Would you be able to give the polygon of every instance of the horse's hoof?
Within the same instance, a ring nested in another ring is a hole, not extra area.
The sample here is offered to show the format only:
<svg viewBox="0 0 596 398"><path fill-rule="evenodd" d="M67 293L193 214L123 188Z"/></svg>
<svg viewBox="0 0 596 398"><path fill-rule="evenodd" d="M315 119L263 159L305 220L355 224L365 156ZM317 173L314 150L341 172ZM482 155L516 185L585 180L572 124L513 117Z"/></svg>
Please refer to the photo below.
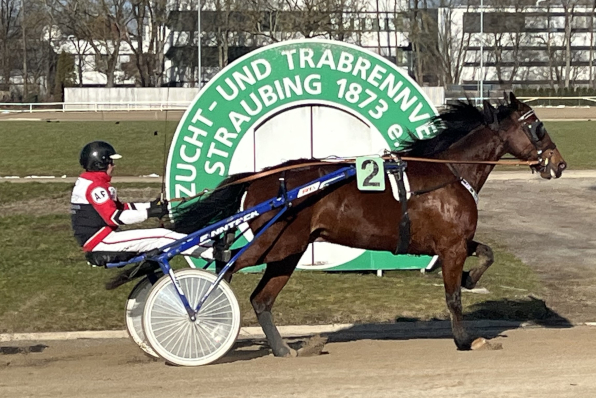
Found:
<svg viewBox="0 0 596 398"><path fill-rule="evenodd" d="M297 353L297 351L291 348L287 347L288 348L277 352L274 351L273 354L275 357L282 358L294 358L298 356Z"/></svg>
<svg viewBox="0 0 596 398"><path fill-rule="evenodd" d="M484 338L480 337L473 341L471 347L472 350L500 350L503 348L501 343L492 343L487 340Z"/></svg>
<svg viewBox="0 0 596 398"><path fill-rule="evenodd" d="M326 337L322 337L319 335L315 335L307 341L305 345L298 350L297 355L298 357L316 356L321 355L324 347L328 340Z"/></svg>

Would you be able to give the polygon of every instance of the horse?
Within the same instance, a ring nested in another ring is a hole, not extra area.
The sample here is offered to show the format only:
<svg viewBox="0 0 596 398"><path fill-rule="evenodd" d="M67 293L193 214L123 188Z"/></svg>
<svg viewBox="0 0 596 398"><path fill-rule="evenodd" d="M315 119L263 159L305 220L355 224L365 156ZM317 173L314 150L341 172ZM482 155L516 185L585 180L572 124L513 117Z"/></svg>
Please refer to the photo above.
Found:
<svg viewBox="0 0 596 398"><path fill-rule="evenodd" d="M469 103L460 103L449 107L434 119L441 128L436 138L415 142L408 151L396 154L409 156L406 169L411 195L407 202L407 211L410 221L409 234L401 237L399 225L403 214L390 189L377 192L363 192L358 190L355 178L338 183L316 193L293 201L290 209L264 232L236 261L226 275L226 280L242 268L259 264L267 264L263 276L250 297L250 301L274 355L282 357L295 355L279 333L271 312L276 298L288 281L309 244L315 241L323 241L361 249L394 252L400 243L407 243L407 254L438 256L442 272L446 303L450 316L454 342L458 350L470 350L474 339L464 328L461 299L461 287L473 287L493 261L491 248L474 240L478 218L478 210L474 191L479 192L493 169L495 162L508 153L521 160L536 162L530 167L544 179L559 178L567 165L542 123L531 108L512 94L496 108L485 101L483 111ZM224 180L216 196L218 203L225 202L226 187L231 190L224 212L232 214L239 209L240 197L245 194L244 209L278 196L280 177L284 178L288 190L298 187L345 166L341 163L313 163L313 159L298 159L267 169L262 178L258 173L246 173ZM206 223L201 200L180 208L173 228L186 232L197 230ZM249 226L252 231L257 231L277 213L272 210L250 221ZM478 255L481 260L480 265L468 273L463 272L464 262L469 255ZM255 177L253 181L233 184L251 175Z"/></svg>

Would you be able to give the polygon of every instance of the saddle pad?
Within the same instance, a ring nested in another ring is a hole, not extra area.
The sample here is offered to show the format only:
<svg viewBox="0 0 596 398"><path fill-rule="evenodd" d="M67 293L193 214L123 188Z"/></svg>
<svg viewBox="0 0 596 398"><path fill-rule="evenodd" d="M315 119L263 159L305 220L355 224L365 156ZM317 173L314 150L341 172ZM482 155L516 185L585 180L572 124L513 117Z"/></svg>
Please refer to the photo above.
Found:
<svg viewBox="0 0 596 398"><path fill-rule="evenodd" d="M399 202L399 196L398 185L396 175L390 172L387 172L388 177L391 187L394 199ZM403 175L404 182L404 186L406 191L406 198L409 200L411 196L409 181L406 172L404 172Z"/></svg>

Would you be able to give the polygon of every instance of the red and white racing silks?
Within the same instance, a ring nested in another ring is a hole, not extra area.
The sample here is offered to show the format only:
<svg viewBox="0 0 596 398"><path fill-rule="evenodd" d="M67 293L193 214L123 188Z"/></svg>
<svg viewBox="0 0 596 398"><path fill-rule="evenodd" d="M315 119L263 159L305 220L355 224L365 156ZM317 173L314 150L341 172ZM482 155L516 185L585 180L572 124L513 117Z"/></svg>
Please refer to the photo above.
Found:
<svg viewBox="0 0 596 398"><path fill-rule="evenodd" d="M75 238L85 252L131 252L138 253L145 252L162 247L174 241L184 238L185 234L175 232L164 228L138 229L123 231L118 230L119 225L140 223L148 218L147 210L151 203L123 203L118 200L115 188L110 185L111 177L102 171L94 172L88 172L81 174L75 184L71 198L71 219ZM206 251L212 242L208 241L200 250L196 245L182 252L183 255L210 255Z"/></svg>
<svg viewBox="0 0 596 398"><path fill-rule="evenodd" d="M117 230L119 225L139 223L147 219L147 209L150 203L121 203L117 197L116 189L110 185L111 177L103 171L96 172L84 172L77 180L71 196L71 219L75 237L78 243L82 246L84 251L91 251L112 232Z"/></svg>

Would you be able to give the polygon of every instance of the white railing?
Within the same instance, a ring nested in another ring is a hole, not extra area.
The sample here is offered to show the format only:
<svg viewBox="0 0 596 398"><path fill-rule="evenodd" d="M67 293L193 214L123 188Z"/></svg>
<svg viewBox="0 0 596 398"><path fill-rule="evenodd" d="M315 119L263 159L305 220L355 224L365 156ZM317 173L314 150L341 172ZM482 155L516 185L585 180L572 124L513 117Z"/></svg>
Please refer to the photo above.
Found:
<svg viewBox="0 0 596 398"><path fill-rule="evenodd" d="M185 111L192 101L148 101L126 102L112 102L74 102L20 103L0 103L0 113L24 113L47 112L109 112L118 111L122 112L141 111L166 111L170 110L179 111ZM553 100L554 102L563 100L577 102L576 106L590 106L590 104L596 104L596 96L584 96L582 97L517 97L521 100L531 103L549 101ZM480 98L474 97L445 98L446 103L456 100L468 101L466 100L476 101L480 106ZM556 103L551 106L558 106Z"/></svg>
<svg viewBox="0 0 596 398"><path fill-rule="evenodd" d="M562 101L560 100L570 101L577 104L574 106L591 106L590 103L596 103L596 96L586 96L564 97L540 97L536 96L530 97L519 96L518 99L535 106L537 105L532 104L538 101L545 102L543 101L550 102L552 101L556 103L546 105L542 104L538 106L558 106L555 101ZM501 100L502 96L497 98L493 96L489 97L481 97L471 96L469 97L446 97L445 99L446 103L457 101L471 101L478 105L481 105L482 100ZM571 107L572 105L566 105Z"/></svg>
<svg viewBox="0 0 596 398"><path fill-rule="evenodd" d="M86 102L70 103L58 102L36 103L0 103L0 113L5 112L25 113L46 112L89 112L122 111L126 112L135 111L163 111L170 110L185 111L192 101L146 101L144 102Z"/></svg>

